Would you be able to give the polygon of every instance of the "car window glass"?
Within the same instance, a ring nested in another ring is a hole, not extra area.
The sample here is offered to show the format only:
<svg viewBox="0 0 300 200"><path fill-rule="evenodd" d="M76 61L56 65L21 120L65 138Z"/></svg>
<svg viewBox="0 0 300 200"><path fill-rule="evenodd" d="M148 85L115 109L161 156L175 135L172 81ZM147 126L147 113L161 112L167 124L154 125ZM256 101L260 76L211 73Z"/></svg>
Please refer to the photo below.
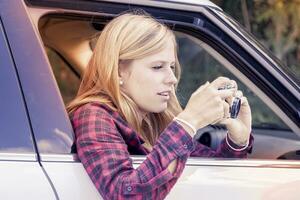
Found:
<svg viewBox="0 0 300 200"><path fill-rule="evenodd" d="M10 54L9 47L6 41L5 34L0 20L0 92L0 136L1 136L0 143L0 153L2 152L27 153L34 152L30 129L26 112L22 96L12 58Z"/></svg>
<svg viewBox="0 0 300 200"><path fill-rule="evenodd" d="M50 48L46 48L46 51L51 65L57 82L59 88L64 102L66 106L72 99L74 99L77 93L80 84L80 80L78 76L70 69L70 67L66 61L55 51Z"/></svg>
<svg viewBox="0 0 300 200"><path fill-rule="evenodd" d="M182 67L182 74L180 82L178 88L178 96L179 100L183 106L185 106L192 92L196 90L199 86L203 84L207 81L212 81L220 76L225 76L237 81L239 88L248 99L251 106L253 122L253 126L260 128L269 127L283 129L289 129L280 118L269 108L267 104L262 101L258 96L237 77L230 72L223 64L219 62L212 56L201 46L201 42L203 45L204 43L196 39L181 33L177 33L177 39L179 47L179 52L178 56Z"/></svg>

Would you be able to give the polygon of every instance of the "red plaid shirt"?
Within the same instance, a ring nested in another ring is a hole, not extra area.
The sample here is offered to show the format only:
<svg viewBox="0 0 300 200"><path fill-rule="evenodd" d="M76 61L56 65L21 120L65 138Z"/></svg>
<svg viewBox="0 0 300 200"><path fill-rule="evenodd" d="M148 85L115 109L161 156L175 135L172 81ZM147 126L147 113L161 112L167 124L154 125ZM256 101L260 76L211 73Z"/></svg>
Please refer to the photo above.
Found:
<svg viewBox="0 0 300 200"><path fill-rule="evenodd" d="M253 139L251 135L250 147L242 151L235 151L229 147L224 140L216 151L214 151L207 147L193 140L191 136L186 132L182 126L173 120L162 133L150 153L142 144L145 143L140 136L122 119L118 112L113 111L107 106L94 103L89 103L78 108L71 116L72 123L76 137L76 145L79 157L92 181L104 199L110 200L117 199L119 200L124 199L136 200L145 199L164 199L174 185L184 169L188 156L215 157L232 157L245 158L248 150L252 145ZM140 166L134 169L131 161L130 154L141 155L147 155L146 158ZM168 171L167 166L177 158L177 166L173 174ZM235 147L233 142L229 140L229 143Z"/></svg>

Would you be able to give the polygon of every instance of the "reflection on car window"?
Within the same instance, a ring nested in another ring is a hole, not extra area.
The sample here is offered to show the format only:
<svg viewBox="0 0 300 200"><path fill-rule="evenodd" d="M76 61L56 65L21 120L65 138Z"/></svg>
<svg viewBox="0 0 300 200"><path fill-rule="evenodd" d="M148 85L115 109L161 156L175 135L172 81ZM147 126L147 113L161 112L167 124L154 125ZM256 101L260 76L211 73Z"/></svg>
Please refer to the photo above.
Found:
<svg viewBox="0 0 300 200"><path fill-rule="evenodd" d="M1 137L0 142L0 152L19 153L27 153L34 152L33 144L28 120L25 108L17 78L15 71L14 66L11 55L10 55L7 43L6 43L2 27L1 20L0 23L0 89L1 87L0 99L1 103L0 104L0 133Z"/></svg>
<svg viewBox="0 0 300 200"><path fill-rule="evenodd" d="M192 92L196 90L199 86L203 84L207 81L211 81L220 76L225 76L230 78L236 80L240 90L242 90L244 95L248 98L252 110L253 124L254 127L264 128L289 129L280 118L259 98L243 83L224 66L220 63L213 57L203 48L199 44L202 42L197 43L193 40L192 40L184 34L180 33L176 33L179 47L179 58L182 68L182 76L179 84L178 91L178 96L182 106L185 106Z"/></svg>
<svg viewBox="0 0 300 200"><path fill-rule="evenodd" d="M61 93L63 99L66 106L74 97L75 97L78 90L80 84L80 80L70 68L67 64L56 52L49 48L46 48L47 54L53 70L55 77Z"/></svg>

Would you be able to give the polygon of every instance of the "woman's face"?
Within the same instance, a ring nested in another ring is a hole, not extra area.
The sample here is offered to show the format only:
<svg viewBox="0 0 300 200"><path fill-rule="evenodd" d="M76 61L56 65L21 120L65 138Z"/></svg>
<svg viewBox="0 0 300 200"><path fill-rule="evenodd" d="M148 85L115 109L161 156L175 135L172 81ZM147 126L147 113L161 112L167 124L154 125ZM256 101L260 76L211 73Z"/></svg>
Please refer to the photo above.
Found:
<svg viewBox="0 0 300 200"><path fill-rule="evenodd" d="M167 108L168 102L170 99L170 93L174 90L174 86L177 82L177 79L174 73L175 67L174 42L169 38L166 42L164 49L159 52L145 57L141 59L132 60L129 64L120 66L120 79L124 82L121 86L121 90L126 94L133 99L133 100L138 106L141 114L145 114L150 112L157 113L164 111Z"/></svg>

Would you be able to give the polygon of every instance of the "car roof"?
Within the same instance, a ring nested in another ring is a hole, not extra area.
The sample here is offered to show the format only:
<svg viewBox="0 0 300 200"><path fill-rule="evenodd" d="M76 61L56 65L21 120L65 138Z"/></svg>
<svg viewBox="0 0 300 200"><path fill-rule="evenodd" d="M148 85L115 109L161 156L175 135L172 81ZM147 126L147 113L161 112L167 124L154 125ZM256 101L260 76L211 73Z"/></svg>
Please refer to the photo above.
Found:
<svg viewBox="0 0 300 200"><path fill-rule="evenodd" d="M123 3L139 5L159 6L164 4L168 4L169 6L169 8L178 8L181 6L192 6L197 7L201 6L208 7L212 7L217 9L222 10L222 9L212 2L208 0L137 0L95 0L98 1L103 1L112 2Z"/></svg>
<svg viewBox="0 0 300 200"><path fill-rule="evenodd" d="M209 6L214 7L220 9L220 7L219 7L215 4L212 2L208 0L162 0L165 2L173 2L183 4L195 5L200 6ZM149 0L152 1L162 1L160 0Z"/></svg>

